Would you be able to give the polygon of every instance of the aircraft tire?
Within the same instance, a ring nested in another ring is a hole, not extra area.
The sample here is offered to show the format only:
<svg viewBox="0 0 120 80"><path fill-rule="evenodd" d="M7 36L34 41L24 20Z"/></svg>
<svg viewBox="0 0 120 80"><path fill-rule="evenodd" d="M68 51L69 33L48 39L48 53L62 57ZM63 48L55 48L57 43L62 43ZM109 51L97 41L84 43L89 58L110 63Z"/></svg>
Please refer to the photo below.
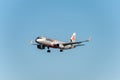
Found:
<svg viewBox="0 0 120 80"><path fill-rule="evenodd" d="M60 52L63 52L63 50L60 50Z"/></svg>
<svg viewBox="0 0 120 80"><path fill-rule="evenodd" d="M46 51L49 53L52 51L48 50Z"/></svg>

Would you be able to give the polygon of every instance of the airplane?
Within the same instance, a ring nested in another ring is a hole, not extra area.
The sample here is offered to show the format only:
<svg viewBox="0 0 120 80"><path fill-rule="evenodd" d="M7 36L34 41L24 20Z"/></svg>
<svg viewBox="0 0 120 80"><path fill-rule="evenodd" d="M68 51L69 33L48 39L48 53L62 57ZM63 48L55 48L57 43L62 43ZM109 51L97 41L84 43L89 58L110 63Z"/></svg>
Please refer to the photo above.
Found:
<svg viewBox="0 0 120 80"><path fill-rule="evenodd" d="M77 41L76 43L75 39L76 41L76 33L73 33L70 39L70 42L65 42L53 39L52 39L45 37L38 37L33 41L35 42L31 41L32 46L33 45L37 45L37 48L42 50L46 48L46 46L48 50L47 51L49 54L51 52L50 48L55 48L60 49L60 52L63 52L63 50L66 50L75 48L79 46L83 46L85 45L81 43L85 42L89 42L91 39L91 38L90 36L87 40L81 41Z"/></svg>

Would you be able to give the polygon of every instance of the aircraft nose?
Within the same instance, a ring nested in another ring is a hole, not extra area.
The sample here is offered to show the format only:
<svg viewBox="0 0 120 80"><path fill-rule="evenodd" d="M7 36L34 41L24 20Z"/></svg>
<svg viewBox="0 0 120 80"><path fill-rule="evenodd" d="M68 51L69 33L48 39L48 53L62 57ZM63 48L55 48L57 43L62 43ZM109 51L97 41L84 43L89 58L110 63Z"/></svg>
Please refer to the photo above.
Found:
<svg viewBox="0 0 120 80"><path fill-rule="evenodd" d="M39 42L37 41L39 38L38 36L35 40L35 42Z"/></svg>
<svg viewBox="0 0 120 80"><path fill-rule="evenodd" d="M37 42L37 39L35 39L35 42Z"/></svg>

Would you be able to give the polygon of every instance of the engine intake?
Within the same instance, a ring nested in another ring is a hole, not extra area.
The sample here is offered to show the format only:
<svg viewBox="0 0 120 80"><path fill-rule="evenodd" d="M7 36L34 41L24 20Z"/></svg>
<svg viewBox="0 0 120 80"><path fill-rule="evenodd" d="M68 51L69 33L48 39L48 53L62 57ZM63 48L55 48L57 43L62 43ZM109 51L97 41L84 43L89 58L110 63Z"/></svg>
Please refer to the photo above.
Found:
<svg viewBox="0 0 120 80"><path fill-rule="evenodd" d="M45 49L45 46L43 45L37 45L37 48L40 49Z"/></svg>

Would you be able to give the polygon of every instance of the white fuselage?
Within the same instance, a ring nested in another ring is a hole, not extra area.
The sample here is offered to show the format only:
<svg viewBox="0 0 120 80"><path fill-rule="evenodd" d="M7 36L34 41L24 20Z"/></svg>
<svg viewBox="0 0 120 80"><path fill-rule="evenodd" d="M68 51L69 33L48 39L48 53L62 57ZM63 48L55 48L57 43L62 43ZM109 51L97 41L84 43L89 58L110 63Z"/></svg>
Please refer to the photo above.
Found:
<svg viewBox="0 0 120 80"><path fill-rule="evenodd" d="M45 46L54 48L65 49L70 49L75 47L72 45L68 45L64 46L63 43L66 43L61 41L60 41L52 39L51 39L44 37L40 37L36 39L36 42L39 44L45 45Z"/></svg>
<svg viewBox="0 0 120 80"><path fill-rule="evenodd" d="M42 50L46 48L48 49L47 52L51 52L52 51L48 48L55 48L60 49L60 52L63 52L63 50L75 48L79 46L83 46L85 45L81 43L86 42L87 42L91 40L91 38L89 38L86 40L80 41L76 41L76 33L73 33L70 39L70 42L65 42L53 39L52 39L45 37L37 37L34 41L35 42L37 43L33 43L33 40L32 42L31 40L31 44L36 45L37 45L37 48Z"/></svg>

